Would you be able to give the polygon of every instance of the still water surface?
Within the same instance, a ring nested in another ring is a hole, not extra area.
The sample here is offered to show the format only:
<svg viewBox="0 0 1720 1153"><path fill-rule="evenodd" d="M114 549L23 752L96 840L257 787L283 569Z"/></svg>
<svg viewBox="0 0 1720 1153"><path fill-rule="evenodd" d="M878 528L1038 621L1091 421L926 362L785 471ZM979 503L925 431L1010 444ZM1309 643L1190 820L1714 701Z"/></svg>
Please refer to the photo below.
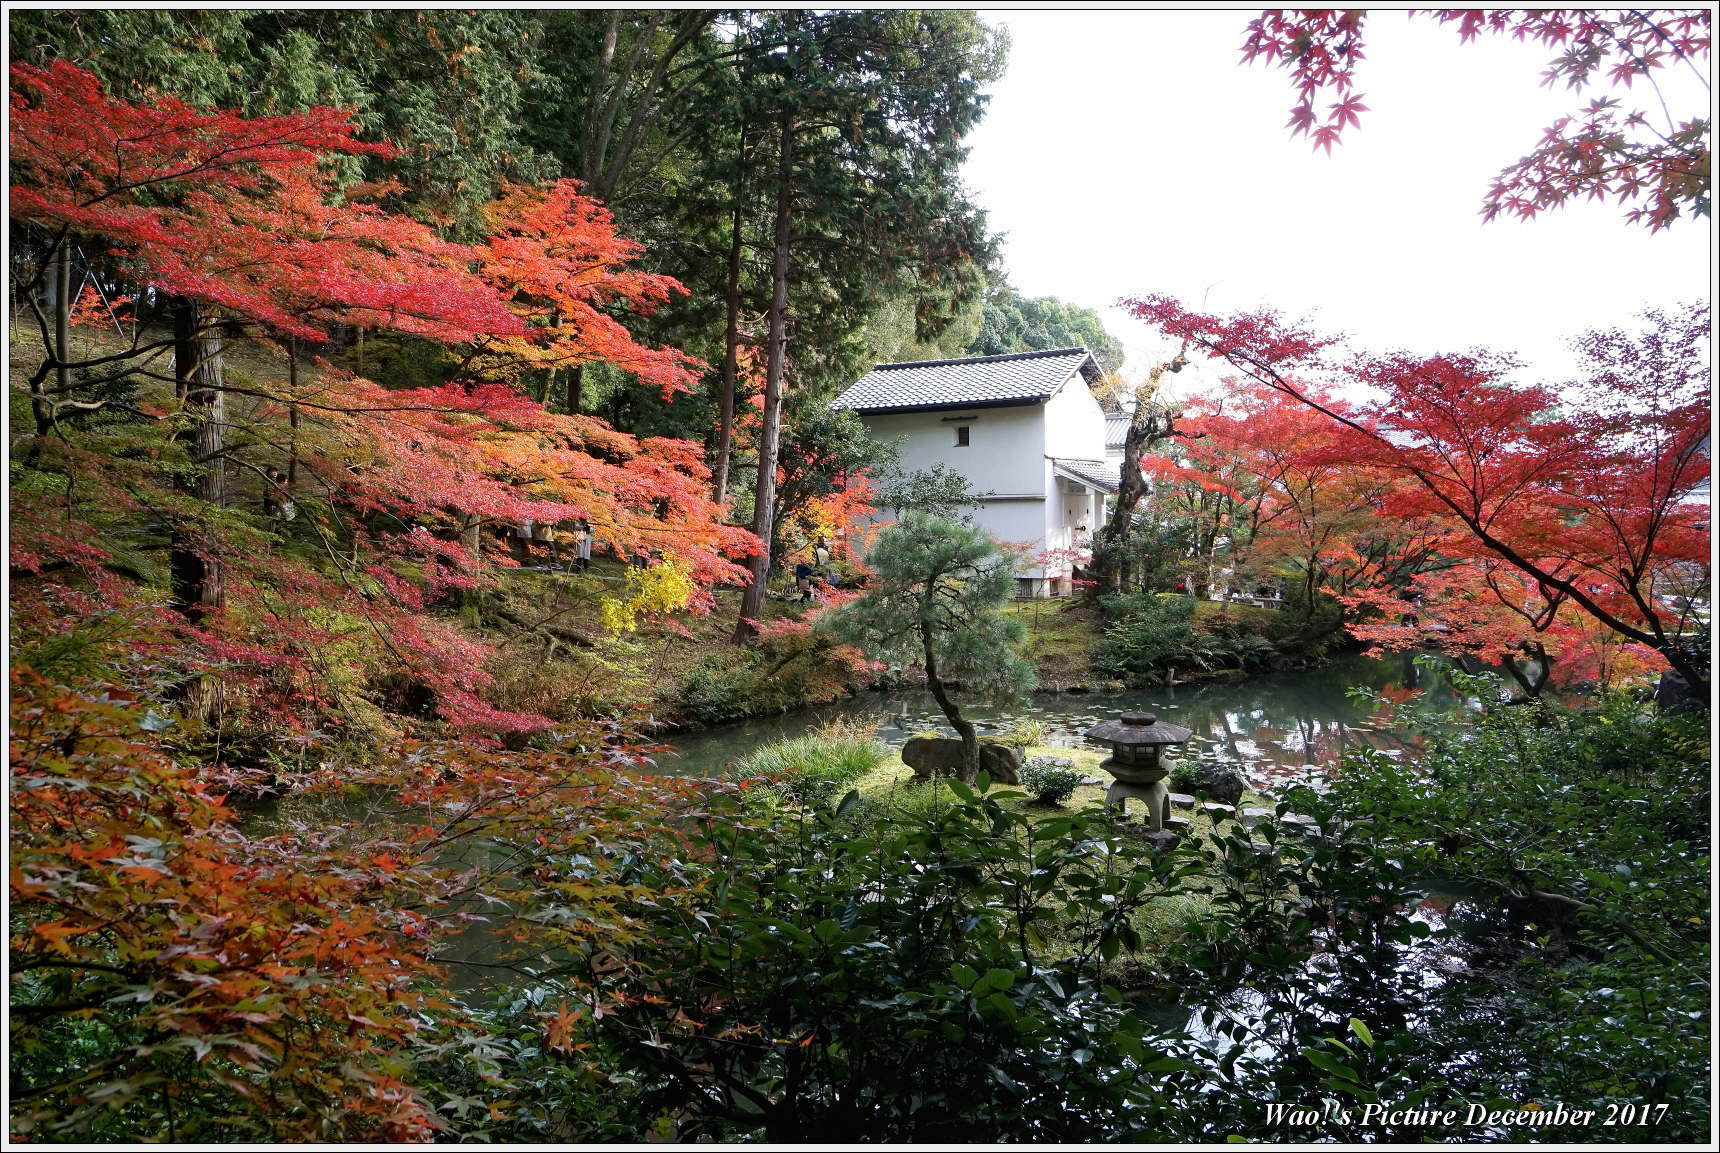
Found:
<svg viewBox="0 0 1720 1153"><path fill-rule="evenodd" d="M1389 700L1403 699L1413 689L1424 690L1415 707L1421 712L1456 713L1469 706L1437 673L1416 667L1406 655L1373 659L1350 655L1311 671L1109 693L1036 695L1007 710L962 705L984 734L1017 719L1030 719L1044 726L1047 745L1081 747L1085 730L1126 710L1146 710L1195 732L1186 753L1237 765L1257 780L1338 759L1349 748L1365 744L1397 757L1413 747L1414 737L1383 714L1378 703L1354 699L1347 691L1356 686ZM919 691L868 693L841 702L664 738L676 751L657 757L655 772L710 777L762 745L804 734L837 717L874 718L880 738L897 747L913 734L932 730L953 734L929 693Z"/></svg>

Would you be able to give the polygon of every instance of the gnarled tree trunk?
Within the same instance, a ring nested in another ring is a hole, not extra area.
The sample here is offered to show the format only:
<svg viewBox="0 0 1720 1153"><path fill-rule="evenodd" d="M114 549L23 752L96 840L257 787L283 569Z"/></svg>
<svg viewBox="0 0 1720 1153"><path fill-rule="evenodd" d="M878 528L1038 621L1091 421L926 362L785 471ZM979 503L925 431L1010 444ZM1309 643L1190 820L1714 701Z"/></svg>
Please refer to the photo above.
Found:
<svg viewBox="0 0 1720 1153"><path fill-rule="evenodd" d="M1106 524L1099 535L1094 553L1095 587L1100 594L1120 592L1127 586L1129 565L1125 550L1134 511L1147 490L1140 468L1141 453L1148 445L1177 434L1175 413L1153 410L1151 402L1165 373L1178 373L1189 361L1180 352L1175 358L1157 367L1135 391L1135 403L1130 426L1125 436L1118 493Z"/></svg>
<svg viewBox="0 0 1720 1153"><path fill-rule="evenodd" d="M922 621L920 625L925 676L929 690L961 740L966 768L964 779L971 781L978 775L980 764L980 748L976 727L963 717L958 707L950 696L940 677L930 624Z"/></svg>

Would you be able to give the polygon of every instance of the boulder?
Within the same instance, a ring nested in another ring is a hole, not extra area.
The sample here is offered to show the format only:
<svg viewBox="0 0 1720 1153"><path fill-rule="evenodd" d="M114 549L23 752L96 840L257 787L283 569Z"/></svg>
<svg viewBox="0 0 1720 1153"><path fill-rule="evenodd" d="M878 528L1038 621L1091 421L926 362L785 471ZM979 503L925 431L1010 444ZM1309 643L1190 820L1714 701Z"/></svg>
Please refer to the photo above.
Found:
<svg viewBox="0 0 1720 1153"><path fill-rule="evenodd" d="M940 776L951 776L968 780L962 742L955 738L914 737L905 743L901 754L903 761L915 770L915 779L924 780ZM993 784L1020 785L1020 771L1024 763L1020 750L996 744L980 742L980 769L988 774Z"/></svg>
<svg viewBox="0 0 1720 1153"><path fill-rule="evenodd" d="M1155 851L1165 852L1176 848L1183 838L1177 831L1166 829L1144 833L1143 837Z"/></svg>
<svg viewBox="0 0 1720 1153"><path fill-rule="evenodd" d="M1696 691L1678 672L1667 670L1662 673L1654 691L1654 700L1657 712L1674 715L1705 710L1708 706L1709 699L1705 686L1702 691Z"/></svg>
<svg viewBox="0 0 1720 1153"><path fill-rule="evenodd" d="M1234 807L1241 799L1246 787L1245 779L1233 769L1215 764L1198 763L1178 767L1173 774L1173 784L1176 789L1211 801L1218 801Z"/></svg>

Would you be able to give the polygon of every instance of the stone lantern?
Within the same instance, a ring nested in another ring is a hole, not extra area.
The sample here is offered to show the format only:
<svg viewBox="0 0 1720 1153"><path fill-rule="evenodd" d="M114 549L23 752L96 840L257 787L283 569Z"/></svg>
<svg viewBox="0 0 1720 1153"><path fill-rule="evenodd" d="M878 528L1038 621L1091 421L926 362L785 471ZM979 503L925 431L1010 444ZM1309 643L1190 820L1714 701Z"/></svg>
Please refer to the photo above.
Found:
<svg viewBox="0 0 1720 1153"><path fill-rule="evenodd" d="M1104 799L1126 812L1126 798L1137 797L1146 803L1148 831L1156 833L1165 829L1169 820L1169 791L1165 782L1174 761L1168 747L1182 744L1192 736L1192 730L1159 721L1155 714L1144 712L1124 712L1119 720L1102 723L1086 732L1087 739L1111 744L1113 754L1099 766L1115 778Z"/></svg>

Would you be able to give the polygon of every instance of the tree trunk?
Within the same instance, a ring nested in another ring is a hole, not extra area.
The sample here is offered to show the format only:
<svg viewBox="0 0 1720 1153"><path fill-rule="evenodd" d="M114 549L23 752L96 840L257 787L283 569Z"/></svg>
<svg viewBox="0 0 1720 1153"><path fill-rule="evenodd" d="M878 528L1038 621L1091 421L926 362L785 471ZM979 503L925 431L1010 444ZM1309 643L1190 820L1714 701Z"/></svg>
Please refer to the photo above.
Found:
<svg viewBox="0 0 1720 1153"><path fill-rule="evenodd" d="M290 428L286 474L286 489L289 499L295 489L298 472L298 430L300 426L300 410L296 402L298 387L298 338L289 338L287 346L289 377L289 394L295 399L287 405Z"/></svg>
<svg viewBox="0 0 1720 1153"><path fill-rule="evenodd" d="M569 375L566 390L566 410L569 415L580 415L583 398L584 363L575 365Z"/></svg>
<svg viewBox="0 0 1720 1153"><path fill-rule="evenodd" d="M940 677L929 624L922 621L920 627L924 666L929 690L963 743L963 756L967 767L963 779L971 780L978 775L980 755L979 743L975 726L961 715L959 708L949 695Z"/></svg>
<svg viewBox="0 0 1720 1153"><path fill-rule="evenodd" d="M44 275L47 310L54 320L54 398L60 400L67 399L69 391L69 373L70 249L70 238L62 236L52 254ZM33 377L30 384L32 417L37 437L45 436L53 424L54 403L43 392L42 384Z"/></svg>
<svg viewBox="0 0 1720 1153"><path fill-rule="evenodd" d="M737 164L726 289L725 359L721 381L718 435L713 486L713 501L720 505L726 500L730 474L734 418L737 391L740 300L740 282L743 246L744 197L742 183L745 162L746 124L743 119Z"/></svg>
<svg viewBox="0 0 1720 1153"><path fill-rule="evenodd" d="M579 174L588 186L592 183L599 167L598 152L596 145L597 126L602 115L604 94L615 55L622 12L616 9L610 13L600 51L581 134Z"/></svg>
<svg viewBox="0 0 1720 1153"><path fill-rule="evenodd" d="M777 463L783 398L783 382L787 337L787 301L791 234L794 125L792 110L785 108L781 114L772 280L772 300L768 323L768 359L759 441L753 531L762 544L762 553L751 560L752 579L745 591L734 640L741 641L757 633L755 622L762 618L772 566Z"/></svg>
<svg viewBox="0 0 1720 1153"><path fill-rule="evenodd" d="M1541 642L1524 641L1521 647L1528 659L1524 665L1520 665L1518 659L1510 653L1505 654L1502 662L1507 671L1523 690L1526 700L1534 700L1540 697L1550 679L1552 661ZM1529 663L1535 668L1533 676L1525 669Z"/></svg>
<svg viewBox="0 0 1720 1153"><path fill-rule="evenodd" d="M69 330L69 316L71 304L71 265L69 240L62 240L57 254L54 290L54 306L56 353L55 387L56 397L62 400L69 399L70 383L68 366L70 359Z"/></svg>
<svg viewBox="0 0 1720 1153"><path fill-rule="evenodd" d="M1189 361L1180 352L1175 358L1157 367L1136 390L1134 411L1125 437L1118 492L1109 518L1098 538L1094 551L1095 589L1101 594L1125 591L1129 583L1129 566L1123 555L1135 509L1147 491L1140 467L1141 452L1149 445L1176 434L1174 414L1153 413L1151 403L1164 374L1180 372Z"/></svg>
<svg viewBox="0 0 1720 1153"><path fill-rule="evenodd" d="M176 390L182 395L190 429L182 436L194 466L181 485L182 491L216 508L225 506L225 418L220 334L201 330L197 306L185 301L176 312L175 374ZM182 534L174 542L170 557L175 597L182 612L195 623L224 602L219 560L202 556Z"/></svg>
<svg viewBox="0 0 1720 1153"><path fill-rule="evenodd" d="M204 326L197 304L181 300L174 310L174 359L176 392L183 398L183 411L189 426L182 436L193 465L180 485L182 491L218 510L225 504L225 402L222 373L222 333ZM221 561L210 552L209 541L176 526L171 539L169 565L175 605L191 624L199 626L225 603ZM222 698L220 681L205 675L186 687L182 704L188 719L208 724L219 714Z"/></svg>

